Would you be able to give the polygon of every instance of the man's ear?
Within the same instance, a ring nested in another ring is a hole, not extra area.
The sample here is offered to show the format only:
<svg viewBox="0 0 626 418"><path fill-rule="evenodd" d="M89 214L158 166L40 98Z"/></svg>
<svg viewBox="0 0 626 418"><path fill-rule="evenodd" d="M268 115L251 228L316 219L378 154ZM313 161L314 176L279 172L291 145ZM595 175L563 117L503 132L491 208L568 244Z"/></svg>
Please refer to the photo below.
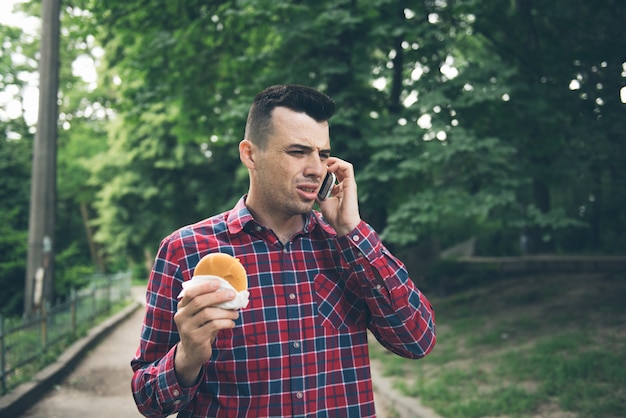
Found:
<svg viewBox="0 0 626 418"><path fill-rule="evenodd" d="M241 162L248 168L250 169L254 167L254 162L257 150L255 145L250 141L244 138L239 144L239 153Z"/></svg>

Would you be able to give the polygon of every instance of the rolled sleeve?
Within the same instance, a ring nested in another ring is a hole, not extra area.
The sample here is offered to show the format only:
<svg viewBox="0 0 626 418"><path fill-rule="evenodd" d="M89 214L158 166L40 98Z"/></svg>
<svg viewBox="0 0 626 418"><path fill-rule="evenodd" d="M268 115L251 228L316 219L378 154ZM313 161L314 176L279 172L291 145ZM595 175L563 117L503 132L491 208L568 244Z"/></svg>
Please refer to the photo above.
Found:
<svg viewBox="0 0 626 418"><path fill-rule="evenodd" d="M155 364L149 364L142 367L137 363L133 363L133 368L136 369L133 379L133 395L140 412L146 416L151 417L164 417L176 413L183 408L195 397L200 385L201 379L194 386L188 387L182 387L177 380L174 369L175 346L170 351L162 360ZM204 373L204 367L201 372Z"/></svg>
<svg viewBox="0 0 626 418"><path fill-rule="evenodd" d="M421 358L430 352L434 347L436 339L435 335L434 312L430 303L418 289L410 278L404 265L387 250L374 230L366 223L362 221L354 230L344 236L336 239L344 260L353 268L349 269L359 282L371 315L370 329L379 341L391 351L402 356L412 358Z"/></svg>

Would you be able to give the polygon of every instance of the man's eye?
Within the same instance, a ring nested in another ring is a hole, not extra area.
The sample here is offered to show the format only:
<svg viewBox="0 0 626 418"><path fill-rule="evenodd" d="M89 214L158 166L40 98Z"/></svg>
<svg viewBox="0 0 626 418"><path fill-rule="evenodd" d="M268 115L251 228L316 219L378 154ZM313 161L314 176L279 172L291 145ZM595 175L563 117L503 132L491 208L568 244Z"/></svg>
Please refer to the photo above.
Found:
<svg viewBox="0 0 626 418"><path fill-rule="evenodd" d="M290 153L288 154L295 155L304 155L304 151L298 150L293 150L288 152Z"/></svg>

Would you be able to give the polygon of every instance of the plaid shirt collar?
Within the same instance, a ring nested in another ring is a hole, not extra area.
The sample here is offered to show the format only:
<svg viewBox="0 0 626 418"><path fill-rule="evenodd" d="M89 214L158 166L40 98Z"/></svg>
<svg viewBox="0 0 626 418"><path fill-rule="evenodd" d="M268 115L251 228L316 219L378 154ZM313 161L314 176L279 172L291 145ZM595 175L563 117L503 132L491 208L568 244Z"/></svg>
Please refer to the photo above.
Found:
<svg viewBox="0 0 626 418"><path fill-rule="evenodd" d="M240 198L236 205L228 212L226 221L229 232L234 235L238 234L245 230L248 225L253 226L257 226L258 224L248 209L245 203L247 196L247 194ZM336 236L336 232L334 230L324 219L320 212L312 210L305 217L305 224L303 232L310 235L316 228L320 228L328 234L332 236Z"/></svg>

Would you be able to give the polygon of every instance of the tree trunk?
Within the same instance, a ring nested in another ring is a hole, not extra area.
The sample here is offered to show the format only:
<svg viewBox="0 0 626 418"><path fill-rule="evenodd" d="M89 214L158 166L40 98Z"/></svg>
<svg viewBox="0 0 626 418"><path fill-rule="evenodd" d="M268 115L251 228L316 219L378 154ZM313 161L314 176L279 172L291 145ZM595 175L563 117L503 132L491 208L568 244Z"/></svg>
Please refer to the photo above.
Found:
<svg viewBox="0 0 626 418"><path fill-rule="evenodd" d="M56 210L56 142L57 138L59 55L60 0L42 0L42 26L39 71L40 76L39 89L39 105L37 127L34 144L29 221L29 240L25 286L24 315L30 315L43 303L52 301L54 294L54 238Z"/></svg>
<svg viewBox="0 0 626 418"><path fill-rule="evenodd" d="M88 242L89 249L92 260L98 268L99 272L104 273L106 269L105 263L103 258L100 254L98 250L98 246L92 237L94 236L93 229L90 224L89 213L88 206L84 203L80 203L80 209L81 215L83 222L85 228L86 238Z"/></svg>
<svg viewBox="0 0 626 418"><path fill-rule="evenodd" d="M550 252L553 250L553 240L545 241L543 237L546 233L550 232L539 226L533 226L530 230L530 239L529 252L536 254ZM533 195L535 204L542 214L546 214L551 210L550 193L548 186L543 182L537 179L533 179Z"/></svg>

